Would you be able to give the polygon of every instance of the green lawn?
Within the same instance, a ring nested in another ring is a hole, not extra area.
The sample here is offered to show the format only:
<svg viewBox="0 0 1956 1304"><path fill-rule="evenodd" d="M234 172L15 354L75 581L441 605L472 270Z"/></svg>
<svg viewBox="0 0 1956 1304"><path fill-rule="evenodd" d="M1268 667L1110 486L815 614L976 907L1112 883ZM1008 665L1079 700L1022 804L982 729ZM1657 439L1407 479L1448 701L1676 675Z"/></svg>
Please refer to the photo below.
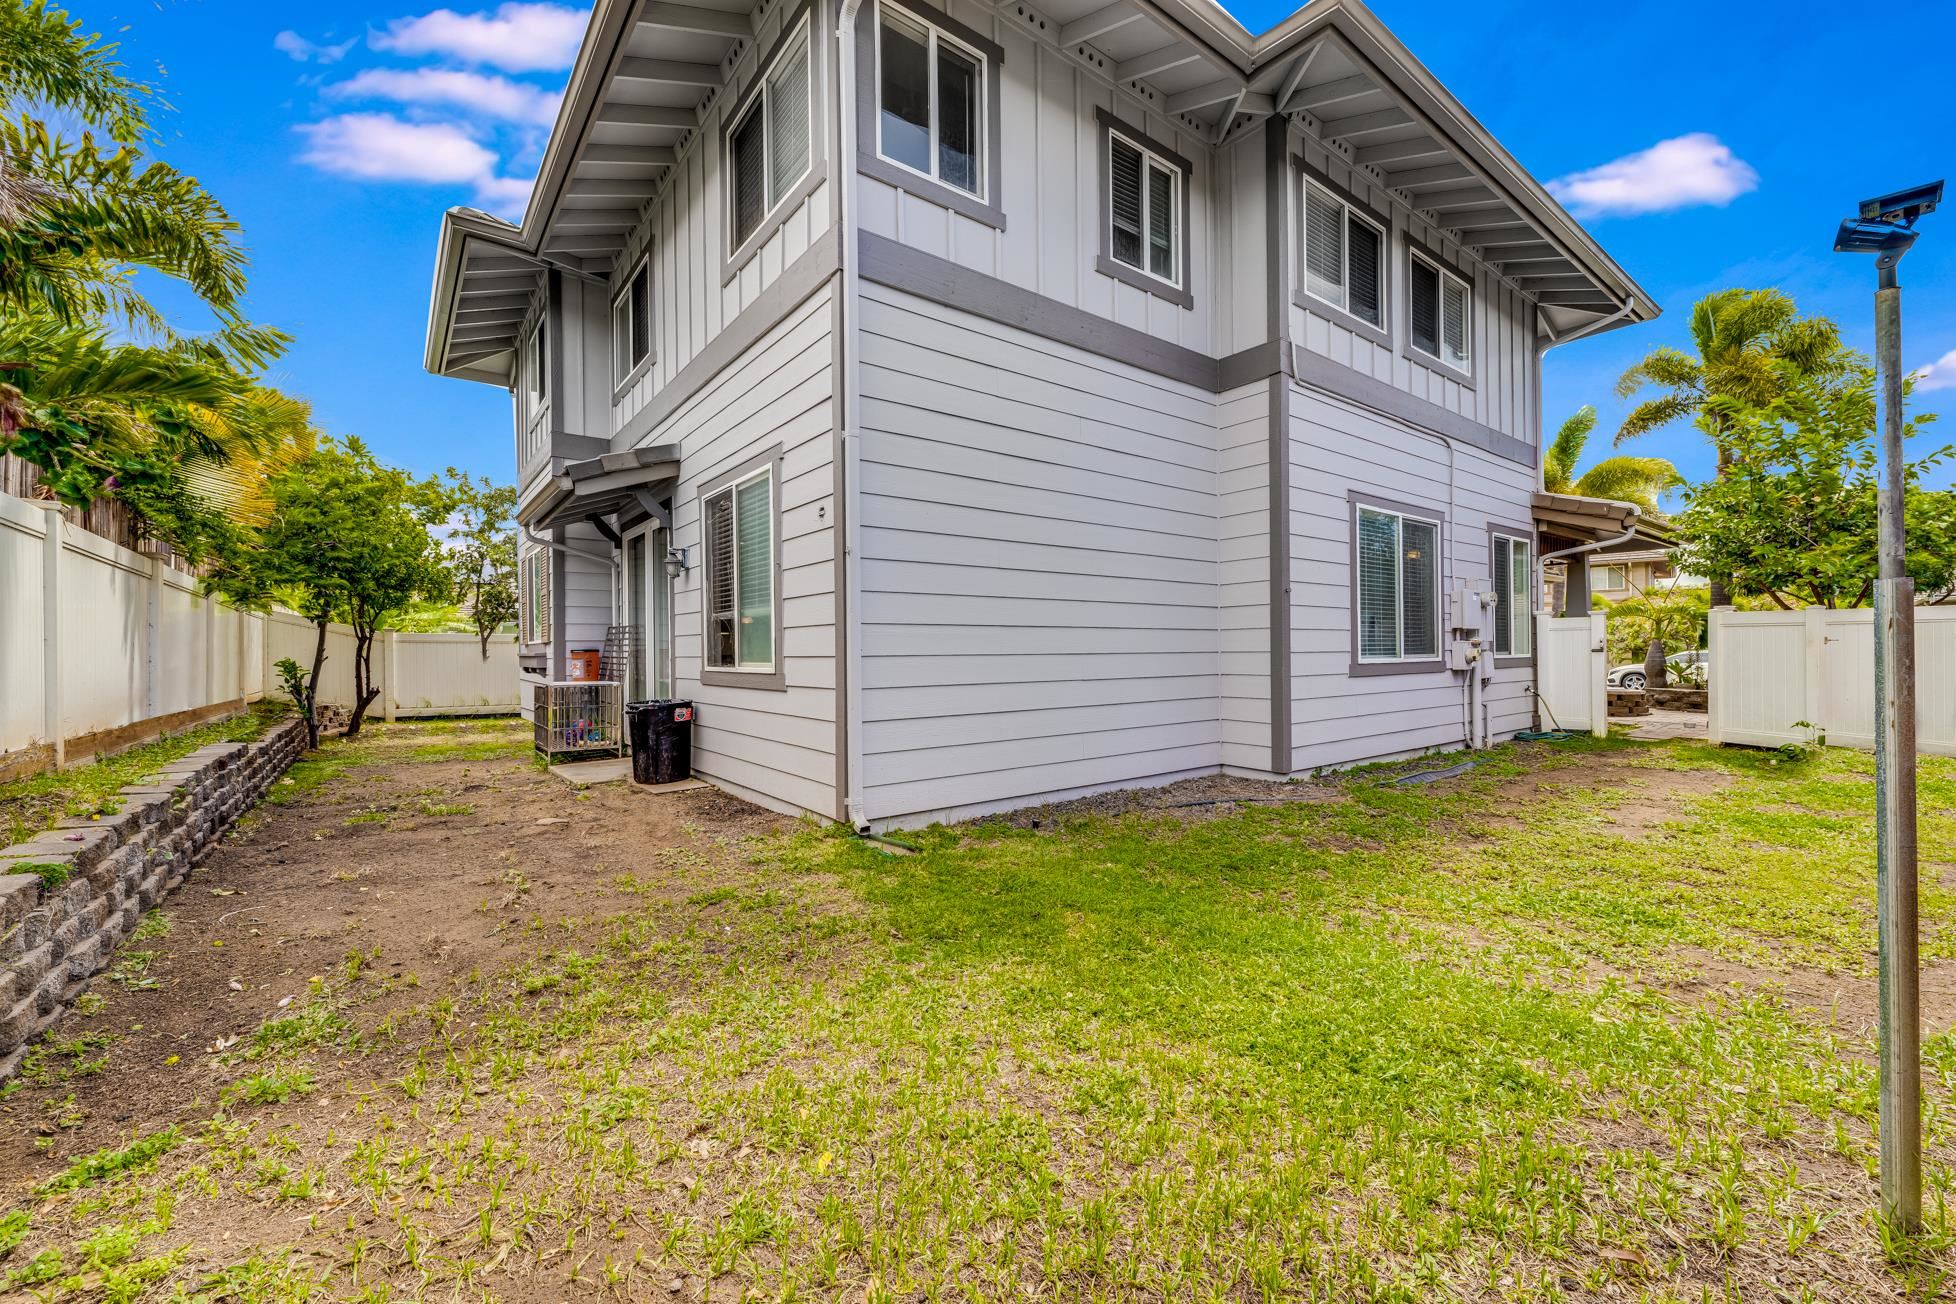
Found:
<svg viewBox="0 0 1956 1304"><path fill-rule="evenodd" d="M1409 788L1386 769L1338 777L1339 799L1187 820L1138 815L1019 830L996 823L919 834L911 857L810 827L721 856L659 852L616 881L621 908L599 912L532 893L527 964L374 1021L371 976L332 975L241 1055L239 1089L220 1116L123 1165L112 1154L37 1201L10 1268L53 1298L79 1298L127 1275L200 1298L1178 1299L1820 1300L1940 1296L1948 1281L1953 1041L1927 1043L1928 1233L1912 1245L1889 1238L1872 1214L1876 1080L1860 1019L1872 969L1871 762L1841 750L1804 761L1698 746L1584 742L1495 753L1462 781ZM1934 864L1956 859L1956 764L1930 759L1923 768L1924 956L1956 958L1956 904ZM252 1231L216 1248L180 1220L188 1209L219 1209ZM88 1268L91 1238L115 1237L111 1265Z"/></svg>

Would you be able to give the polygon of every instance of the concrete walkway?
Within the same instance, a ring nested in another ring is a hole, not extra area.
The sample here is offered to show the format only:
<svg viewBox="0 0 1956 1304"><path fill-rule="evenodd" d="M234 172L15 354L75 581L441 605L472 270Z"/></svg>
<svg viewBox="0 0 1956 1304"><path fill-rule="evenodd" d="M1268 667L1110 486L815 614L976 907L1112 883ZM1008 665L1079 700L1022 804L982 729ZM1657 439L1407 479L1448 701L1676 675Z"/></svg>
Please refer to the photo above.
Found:
<svg viewBox="0 0 1956 1304"><path fill-rule="evenodd" d="M1611 724L1630 727L1630 736L1642 740L1655 741L1681 739L1704 741L1708 740L1708 717L1705 713L1673 710L1653 709L1648 715L1639 717L1612 717Z"/></svg>

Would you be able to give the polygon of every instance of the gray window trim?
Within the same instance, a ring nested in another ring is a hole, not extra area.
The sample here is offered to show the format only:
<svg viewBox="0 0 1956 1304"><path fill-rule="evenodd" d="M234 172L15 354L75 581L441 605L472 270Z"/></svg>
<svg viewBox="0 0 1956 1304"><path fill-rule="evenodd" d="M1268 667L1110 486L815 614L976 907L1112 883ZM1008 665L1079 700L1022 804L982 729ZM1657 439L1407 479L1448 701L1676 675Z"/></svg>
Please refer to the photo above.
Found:
<svg viewBox="0 0 1956 1304"><path fill-rule="evenodd" d="M1530 550L1530 595L1532 623L1532 602L1538 569L1540 565L1539 544L1533 529L1490 521L1487 527L1490 582L1494 565L1494 539L1505 538L1525 544ZM1494 654L1494 664L1497 669L1520 668L1535 665L1536 633L1531 623L1529 636L1530 650L1528 655Z"/></svg>
<svg viewBox="0 0 1956 1304"><path fill-rule="evenodd" d="M781 471L784 447L778 444L703 483L696 491L696 511L700 532L700 672L702 685L786 692L785 633L782 622L782 528L784 519ZM741 670L709 666L706 662L709 614L705 591L708 561L704 538L705 502L709 497L765 468L772 474L772 499L774 662L772 671Z"/></svg>
<svg viewBox="0 0 1956 1304"><path fill-rule="evenodd" d="M1347 514L1349 581L1350 676L1355 677L1448 673L1446 656L1447 630L1442 626L1446 601L1449 522L1445 510L1389 499L1355 489L1347 493ZM1435 572L1435 619L1438 649L1435 657L1406 660L1361 660L1359 645L1359 614L1358 513L1361 506L1413 518L1435 525L1439 551Z"/></svg>
<svg viewBox="0 0 1956 1304"><path fill-rule="evenodd" d="M1393 349L1392 331L1397 315L1392 309L1395 278L1392 273L1396 263L1397 233L1390 214L1375 207L1307 161L1301 154L1292 153L1290 162L1299 174L1295 181L1298 197L1293 264L1297 272L1291 291L1292 304L1302 310L1324 317L1388 350ZM1306 208L1302 202L1306 181L1317 184L1357 212L1383 233L1380 274L1382 283L1380 298L1384 324L1376 326L1339 307L1309 293L1304 286Z"/></svg>
<svg viewBox="0 0 1956 1304"><path fill-rule="evenodd" d="M1001 45L920 0L878 0L862 5L857 18L857 165L859 173L1002 231L1007 225L1002 203L1001 69L1005 54ZM934 27L980 53L985 58L985 196L980 198L882 158L878 150L879 76L876 27L880 3L893 5L918 22Z"/></svg>
<svg viewBox="0 0 1956 1304"><path fill-rule="evenodd" d="M1191 197L1193 168L1181 154L1101 107L1096 107L1098 166L1100 186L1099 226L1100 238L1095 271L1191 311L1194 305L1190 229ZM1111 136L1117 133L1180 171L1181 208L1176 235L1182 283L1177 287L1111 258Z"/></svg>
<svg viewBox="0 0 1956 1304"><path fill-rule="evenodd" d="M612 403L614 407L657 362L658 343L652 320L657 317L653 305L654 284L652 278L653 242L648 242L647 247L631 265L631 270L616 283L616 290L611 299L610 324L615 333L618 305L628 298L632 281L641 269L646 270L648 279L647 309L648 313L647 334L648 344L647 355L632 367L624 377L614 380ZM615 370L617 355L617 342L614 338L611 364Z"/></svg>
<svg viewBox="0 0 1956 1304"><path fill-rule="evenodd" d="M1401 343L1401 354L1408 360L1470 389L1476 388L1476 375L1482 359L1482 341L1477 338L1474 326L1474 307L1480 293L1473 270L1405 232L1401 238L1407 273L1401 277L1404 286L1402 306L1406 324ZM1467 320L1469 360L1465 371L1414 347L1411 336L1412 315L1410 261L1416 255L1432 265L1453 276L1466 287L1469 297Z"/></svg>
<svg viewBox="0 0 1956 1304"><path fill-rule="evenodd" d="M759 95L766 73L796 33L805 15L808 19L810 117L809 122L810 158L807 173L764 217L754 232L729 252L722 269L722 288L733 281L779 228L827 178L826 155L827 100L823 90L826 75L825 42L815 15L814 0L804 0L785 17L779 33L755 64L751 82L731 112L722 117L716 136L719 160L723 236L732 245L735 201L732 172L731 136Z"/></svg>

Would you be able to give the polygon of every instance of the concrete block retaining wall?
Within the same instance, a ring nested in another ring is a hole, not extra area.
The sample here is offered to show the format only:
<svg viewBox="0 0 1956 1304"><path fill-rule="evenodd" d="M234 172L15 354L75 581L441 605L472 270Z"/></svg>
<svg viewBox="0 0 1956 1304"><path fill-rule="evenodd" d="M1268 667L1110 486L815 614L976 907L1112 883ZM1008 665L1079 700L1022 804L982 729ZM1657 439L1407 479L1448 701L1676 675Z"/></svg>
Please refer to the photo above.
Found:
<svg viewBox="0 0 1956 1304"><path fill-rule="evenodd" d="M146 913L181 882L206 849L284 773L305 747L304 723L293 719L274 726L256 743L215 743L186 755L137 784L122 788L115 814L70 819L24 843L0 849L0 1082L13 1075L31 1040L69 1009Z"/></svg>

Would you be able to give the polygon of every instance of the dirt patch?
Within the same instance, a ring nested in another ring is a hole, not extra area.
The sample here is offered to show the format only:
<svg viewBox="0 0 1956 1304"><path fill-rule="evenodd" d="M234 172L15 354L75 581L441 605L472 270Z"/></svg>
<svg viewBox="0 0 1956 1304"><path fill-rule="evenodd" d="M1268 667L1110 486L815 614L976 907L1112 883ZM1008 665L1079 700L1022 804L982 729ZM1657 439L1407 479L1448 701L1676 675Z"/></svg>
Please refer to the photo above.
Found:
<svg viewBox="0 0 1956 1304"><path fill-rule="evenodd" d="M576 792L530 763L523 726L493 724L475 728L395 725L352 748L332 745L314 765L354 761L342 778L309 789L303 764L209 856L159 909L166 921L128 942L78 1011L51 1029L0 1108L0 1189L42 1177L67 1158L210 1116L224 1090L255 1070L227 1053L267 1020L304 1006L315 980L340 984L350 971L365 977L350 1016L366 1029L519 962L537 950L540 922L613 915L695 863L738 865L741 838L787 827L788 821L708 788L656 796L619 783ZM340 1061L362 1077L386 1072L385 1055Z"/></svg>
<svg viewBox="0 0 1956 1304"><path fill-rule="evenodd" d="M1158 787L1122 789L986 817L973 823L1002 825L1022 829L1058 829L1066 824L1087 819L1142 813L1167 816L1186 821L1204 820L1232 813L1246 805L1279 806L1343 801L1345 795L1332 785L1315 781L1281 782L1218 774L1186 779Z"/></svg>
<svg viewBox="0 0 1956 1304"><path fill-rule="evenodd" d="M1664 968L1676 967L1663 984L1668 993L1685 1000L1705 1000L1717 995L1766 993L1780 998L1792 1009L1809 1013L1851 1035L1872 1037L1878 1019L1879 979L1848 974L1832 974L1805 968L1775 970L1738 963L1693 947L1672 952ZM1920 990L1922 1025L1926 1037L1956 1029L1956 960L1932 960L1922 964Z"/></svg>

